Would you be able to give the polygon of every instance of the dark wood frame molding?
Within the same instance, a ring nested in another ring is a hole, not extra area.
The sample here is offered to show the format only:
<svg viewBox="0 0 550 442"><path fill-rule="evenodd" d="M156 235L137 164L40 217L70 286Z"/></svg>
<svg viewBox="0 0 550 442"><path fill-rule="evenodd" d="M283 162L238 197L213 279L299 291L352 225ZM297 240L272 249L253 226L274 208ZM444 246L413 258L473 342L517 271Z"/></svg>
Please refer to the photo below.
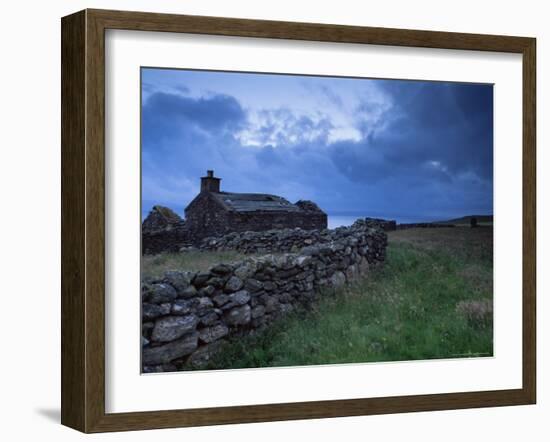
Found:
<svg viewBox="0 0 550 442"><path fill-rule="evenodd" d="M536 42L534 38L286 22L100 10L85 10L62 18L62 320L62 423L84 432L99 432L331 417L528 404L536 402L536 158ZM107 414L105 410L105 305L104 301L105 199L105 104L105 29L137 30L317 41L518 53L523 56L523 386L519 389L293 403Z"/></svg>

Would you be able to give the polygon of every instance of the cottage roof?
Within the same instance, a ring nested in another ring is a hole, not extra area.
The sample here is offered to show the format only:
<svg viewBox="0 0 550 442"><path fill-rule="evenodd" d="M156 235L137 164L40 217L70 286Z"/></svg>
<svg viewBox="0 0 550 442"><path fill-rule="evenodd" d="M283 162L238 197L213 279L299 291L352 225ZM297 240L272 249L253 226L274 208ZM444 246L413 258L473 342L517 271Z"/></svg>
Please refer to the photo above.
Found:
<svg viewBox="0 0 550 442"><path fill-rule="evenodd" d="M271 211L290 212L296 212L301 210L298 206L294 205L284 198L275 195L255 193L242 193L221 192L212 194L227 210L231 210L239 212Z"/></svg>

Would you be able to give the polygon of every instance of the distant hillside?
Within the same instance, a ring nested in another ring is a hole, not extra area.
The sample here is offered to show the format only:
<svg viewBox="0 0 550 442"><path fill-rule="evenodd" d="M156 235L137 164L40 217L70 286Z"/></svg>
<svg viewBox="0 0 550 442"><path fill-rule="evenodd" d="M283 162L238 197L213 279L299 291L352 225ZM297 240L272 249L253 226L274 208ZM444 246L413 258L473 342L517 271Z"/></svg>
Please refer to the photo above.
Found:
<svg viewBox="0 0 550 442"><path fill-rule="evenodd" d="M470 220L475 217L478 223L491 224L493 223L493 215L469 215L471 216L466 216L459 218L437 222L437 224L470 224Z"/></svg>

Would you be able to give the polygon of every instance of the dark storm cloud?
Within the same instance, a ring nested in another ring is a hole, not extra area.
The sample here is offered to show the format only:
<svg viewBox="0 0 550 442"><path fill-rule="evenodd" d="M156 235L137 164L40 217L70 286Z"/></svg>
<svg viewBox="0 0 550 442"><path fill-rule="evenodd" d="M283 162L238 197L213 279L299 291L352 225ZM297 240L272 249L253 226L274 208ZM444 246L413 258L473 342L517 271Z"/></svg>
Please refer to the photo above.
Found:
<svg viewBox="0 0 550 442"><path fill-rule="evenodd" d="M438 161L454 176L461 173L471 172L483 178L492 178L492 167L493 137L492 133L493 111L493 99L492 86L469 84L434 82L416 82L395 81L382 83L393 96L395 105L391 112L396 117L388 116L389 124L383 132L373 136L372 145L386 152L388 160L394 163L413 165L422 161Z"/></svg>
<svg viewBox="0 0 550 442"><path fill-rule="evenodd" d="M234 131L239 129L245 118L245 113L238 101L233 97L222 95L214 95L204 98L193 98L169 93L157 92L149 97L143 110L144 135L167 136L165 132L159 133L159 129L167 129L171 135L178 124L193 125L203 130L218 134L223 131Z"/></svg>

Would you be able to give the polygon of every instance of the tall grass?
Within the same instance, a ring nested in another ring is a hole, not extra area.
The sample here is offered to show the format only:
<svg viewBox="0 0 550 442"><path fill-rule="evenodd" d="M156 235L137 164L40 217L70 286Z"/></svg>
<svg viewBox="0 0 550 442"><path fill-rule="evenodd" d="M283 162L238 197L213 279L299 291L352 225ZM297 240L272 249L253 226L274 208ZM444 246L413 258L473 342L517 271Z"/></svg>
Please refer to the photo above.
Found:
<svg viewBox="0 0 550 442"><path fill-rule="evenodd" d="M472 322L472 317L463 313L457 306L466 301L492 302L492 231L480 233L474 229L454 229L453 233L444 231L398 232L391 236L385 267L372 273L369 277L338 291L323 293L313 310L295 312L254 337L240 338L230 341L208 367L212 369L390 361L486 356L492 355L493 349L492 315L486 315L478 322Z"/></svg>

